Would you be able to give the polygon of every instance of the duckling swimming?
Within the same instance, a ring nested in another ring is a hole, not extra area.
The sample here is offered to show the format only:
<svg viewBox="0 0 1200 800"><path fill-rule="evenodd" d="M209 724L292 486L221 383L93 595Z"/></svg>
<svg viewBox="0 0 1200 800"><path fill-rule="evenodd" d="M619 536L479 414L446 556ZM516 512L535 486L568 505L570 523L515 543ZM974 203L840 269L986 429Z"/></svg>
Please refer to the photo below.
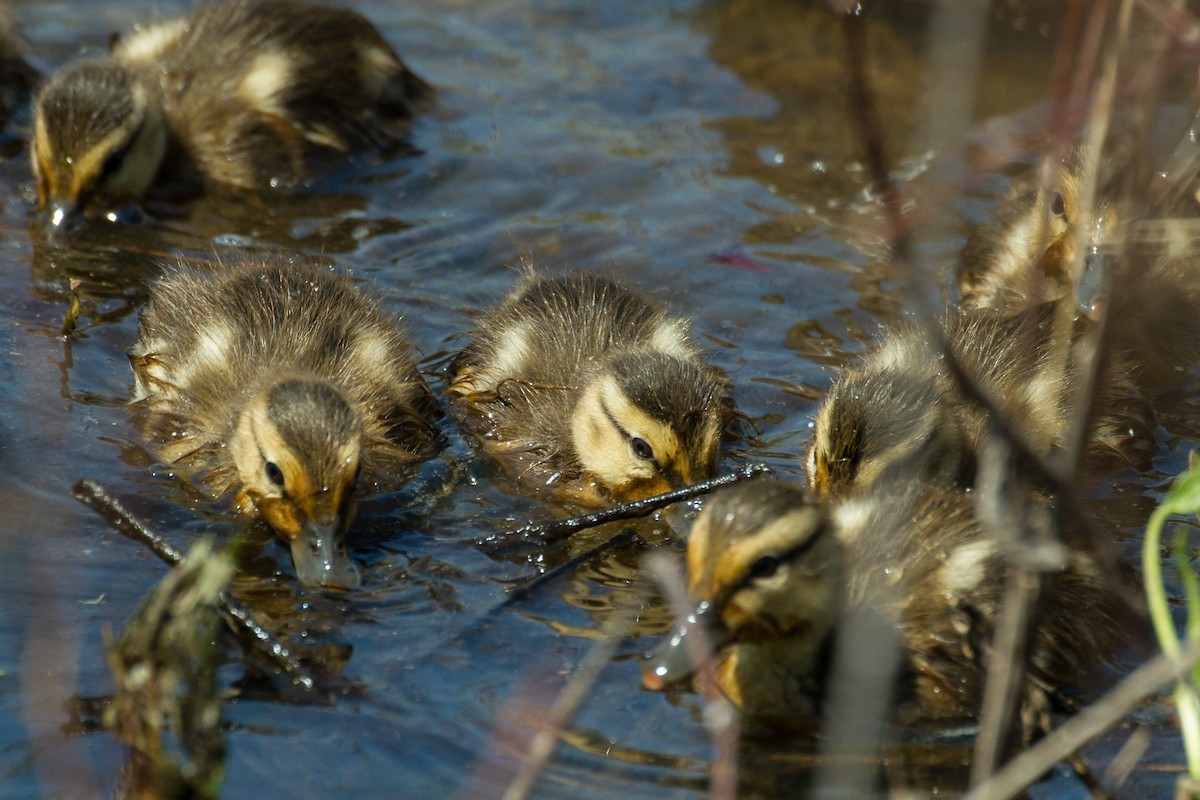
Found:
<svg viewBox="0 0 1200 800"><path fill-rule="evenodd" d="M854 619L882 619L900 647L899 705L930 719L967 719L979 713L991 628L1003 600L1005 568L999 544L979 529L966 493L903 481L890 481L836 507L825 504L799 485L759 479L715 493L694 523L687 547L688 590L696 609L686 623L648 655L643 668L643 685L656 691L688 677L692 668L685 646L691 632L703 627L717 653L715 680L728 698L750 716L771 724L791 726L819 712L834 633ZM1122 607L1111 582L1085 551L1070 550L1043 596L1025 691L1027 704L1042 700L1040 693L1077 682L1124 638L1118 623Z"/></svg>
<svg viewBox="0 0 1200 800"><path fill-rule="evenodd" d="M1075 147L1057 168L1050 185L1020 193L1001 205L994 221L974 232L963 252L958 275L962 306L1014 313L1047 302L1074 299L1080 319L1094 319L1106 314L1112 330L1110 351L1136 361L1144 384L1178 380L1179 374L1200 358L1200 256L1187 225L1171 225L1172 220L1122 220L1118 217L1113 175L1102 175L1095 208L1085 214L1081 195L1088 163L1087 147ZM1154 240L1140 241L1137 228L1164 229ZM1194 202L1167 206L1168 213L1181 206L1194 217ZM1081 260L1081 273L1076 281L1071 274L1075 260ZM1116 171L1109 164L1105 173Z"/></svg>
<svg viewBox="0 0 1200 800"><path fill-rule="evenodd" d="M410 71L370 23L353 11L284 0L233 0L203 5L190 16L146 26L120 39L104 59L79 62L60 71L41 89L35 101L31 154L39 207L49 214L52 225L63 226L88 211L108 211L125 202L138 200L170 178L186 185L223 186L256 191L297 185L309 177L319 154L351 154L357 145L385 140L389 122L409 119L415 104L429 93L428 85Z"/></svg>
<svg viewBox="0 0 1200 800"><path fill-rule="evenodd" d="M527 277L506 301L478 324L474 338L457 359L449 392L455 406L486 452L505 462L525 483L581 505L596 506L644 498L714 476L728 413L726 383L716 369L704 363L684 321L612 280L583 272L557 278Z"/></svg>
<svg viewBox="0 0 1200 800"><path fill-rule="evenodd" d="M213 497L234 493L236 508L245 515L261 515L289 547L302 582L356 587L360 579L343 548L359 494L395 487L407 477L415 463L432 455L437 445L436 403L416 367L413 348L398 329L398 322L345 278L307 263L258 263L249 260L222 266L211 275L182 270L164 277L155 287L139 321L139 340L130 353L135 382L130 402L142 432L159 461L201 481Z"/></svg>
<svg viewBox="0 0 1200 800"><path fill-rule="evenodd" d="M972 486L978 453L995 422L978 402L962 388L942 350L941 338L961 370L995 402L1004 421L1036 453L1044 456L1064 445L1073 425L1084 375L1076 349L1054 332L1063 328L1057 305L1049 303L1025 313L1000 313L989 310L950 309L937 331L908 322L893 331L860 364L847 370L831 387L815 419L814 432L806 463L810 484L821 496L841 496L876 480L885 470L906 463L917 477L947 486ZM1152 409L1137 385L1137 368L1130 360L1113 355L1101 377L1086 457L1091 468L1146 465L1153 453L1155 420Z"/></svg>
<svg viewBox="0 0 1200 800"><path fill-rule="evenodd" d="M1061 298L1073 292L1070 272L1078 253L1093 254L1111 238L1116 222L1116 211L1112 203L1102 198L1086 215L1082 195L1089 161L1087 148L1077 146L1052 168L1049 183L1038 181L1035 187L1025 187L997 209L996 218L972 233L964 249L958 272L960 294L964 306L1016 311Z"/></svg>

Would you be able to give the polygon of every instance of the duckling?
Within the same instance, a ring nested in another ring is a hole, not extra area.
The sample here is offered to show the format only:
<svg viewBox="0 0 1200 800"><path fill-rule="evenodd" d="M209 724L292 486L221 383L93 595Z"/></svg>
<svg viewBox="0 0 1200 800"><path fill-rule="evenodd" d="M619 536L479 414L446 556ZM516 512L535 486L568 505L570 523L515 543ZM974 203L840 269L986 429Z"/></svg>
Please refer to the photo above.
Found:
<svg viewBox="0 0 1200 800"><path fill-rule="evenodd" d="M36 96L31 154L38 204L57 228L73 222L84 212L108 211L124 202L137 201L165 180L254 191L297 185L308 178L319 154L350 154L360 144L384 141L388 122L408 120L416 103L429 95L429 86L409 69L368 21L353 11L284 0L233 0L203 5L189 17L149 25L117 41L106 58L76 63L55 74Z"/></svg>
<svg viewBox="0 0 1200 800"><path fill-rule="evenodd" d="M142 433L159 460L198 480L214 498L232 492L239 513L262 516L290 549L299 579L305 584L359 586L360 577L343 548L359 494L397 487L417 461L430 457L437 447L436 403L416 367L413 348L398 329L398 321L356 288L350 279L308 263L258 262L248 259L206 274L188 270L175 271L157 282L139 321L139 340L129 354L135 380L130 402Z"/></svg>
<svg viewBox="0 0 1200 800"><path fill-rule="evenodd" d="M557 278L527 277L505 302L479 323L473 339L457 359L449 392L452 404L488 453L509 465L525 483L585 507L644 498L714 476L728 414L727 385L720 373L704 363L684 321L610 279L582 272Z"/></svg>
<svg viewBox="0 0 1200 800"><path fill-rule="evenodd" d="M1082 146L1071 149L1061 161L1053 165L1049 183L1039 180L1032 189L1026 185L1016 195L1000 206L993 221L971 233L957 270L962 305L1015 311L1062 298L1072 291L1070 271L1080 249L1085 255L1085 270L1101 247L1111 238L1116 221L1115 205L1103 198L1085 219L1082 194L1086 169L1089 165L1088 149Z"/></svg>
<svg viewBox="0 0 1200 800"><path fill-rule="evenodd" d="M937 330L910 323L898 327L856 367L850 368L832 385L815 418L813 439L805 460L811 487L822 496L841 496L874 481L888 468L906 463L918 477L947 486L973 485L977 455L993 423L985 409L961 388L943 354L940 336L959 366L996 403L1005 423L1036 453L1044 456L1067 443L1084 378L1076 347L1063 347L1055 332L1062 327L1058 305L1049 302L1026 313L1002 313L984 309L950 309ZM1146 465L1154 452L1154 412L1137 384L1137 367L1128 358L1111 357L1101 379L1088 443L1087 462L1090 469Z"/></svg>
<svg viewBox="0 0 1200 800"><path fill-rule="evenodd" d="M898 710L931 719L967 719L979 712L991 625L1003 599L1005 570L999 545L979 528L966 493L900 479L876 485L853 499L831 507L799 485L760 479L727 488L714 495L693 524L687 550L688 590L696 609L687 621L645 658L642 684L656 691L687 678L692 668L685 646L694 631L702 627L716 652L715 680L726 696L747 715L771 725L798 727L820 711L835 632L855 620L882 620L886 630L894 630L901 661ZM1056 687L1077 683L1125 638L1119 623L1124 611L1112 583L1085 551L1069 549L1042 600L1024 696L1029 708L1042 709Z"/></svg>
<svg viewBox="0 0 1200 800"><path fill-rule="evenodd" d="M1088 216L1082 215L1080 195L1088 166L1087 147L1075 147L1061 163L1050 185L1018 194L1000 206L994 221L971 234L959 265L958 280L962 306L1012 312L1063 299L1074 299L1078 318L1093 320L1105 314L1112 329L1111 350L1137 362L1144 386L1178 380L1179 374L1200 359L1200 255L1187 226L1147 225L1144 219L1119 227L1113 175L1102 175L1098 201ZM1140 241L1136 228L1166 228L1154 241ZM1196 207L1189 197L1186 203L1167 204L1166 212L1182 208L1193 217ZM1082 271L1076 283L1069 272L1082 249ZM1105 172L1116 171L1110 163Z"/></svg>

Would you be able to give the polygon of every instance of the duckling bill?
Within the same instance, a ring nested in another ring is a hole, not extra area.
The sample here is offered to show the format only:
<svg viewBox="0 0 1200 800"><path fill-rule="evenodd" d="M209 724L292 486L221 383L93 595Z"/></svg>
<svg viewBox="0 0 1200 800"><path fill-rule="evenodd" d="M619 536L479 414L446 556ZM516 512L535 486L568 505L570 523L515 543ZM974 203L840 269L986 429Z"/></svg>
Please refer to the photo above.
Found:
<svg viewBox="0 0 1200 800"><path fill-rule="evenodd" d="M716 650L715 678L722 691L749 716L786 727L811 721L822 709L834 632L862 614L883 620L894 632L901 651L898 704L929 719L967 719L979 713L992 628L1003 601L1005 574L1000 546L977 526L968 495L930 485L877 486L850 501L831 507L800 486L763 480L732 486L714 495L694 523L688 545L688 590L696 611L644 661L643 685L657 691L689 677L692 665L684 646L703 628ZM1025 696L1032 703L1041 692L1076 683L1123 641L1121 603L1111 583L1120 579L1102 574L1087 552L1070 547L1040 607Z"/></svg>
<svg viewBox="0 0 1200 800"><path fill-rule="evenodd" d="M592 507L644 498L714 476L729 409L725 379L703 361L682 320L614 281L584 272L558 278L528 277L504 303L479 323L473 340L458 357L449 391L453 405L486 452L504 462L523 482L573 503Z"/></svg>
<svg viewBox="0 0 1200 800"><path fill-rule="evenodd" d="M232 493L238 512L264 518L290 549L299 578L305 583L355 587L361 581L343 546L360 494L399 486L417 462L432 455L437 445L436 404L416 367L413 350L395 320L345 278L307 263L259 263L248 261L222 266L213 275L180 269L157 283L139 320L139 340L129 354L135 381L130 403L142 432L156 458L200 482L215 497Z"/></svg>
<svg viewBox="0 0 1200 800"><path fill-rule="evenodd" d="M36 96L31 154L38 204L55 227L67 226L85 214L110 211L166 184L261 191L294 186L309 178L321 154L348 156L363 145L385 141L391 129L410 118L416 105L430 93L429 87L409 69L369 22L353 11L284 0L233 0L202 5L189 17L148 25L120 39L105 58L76 63L55 74Z"/></svg>

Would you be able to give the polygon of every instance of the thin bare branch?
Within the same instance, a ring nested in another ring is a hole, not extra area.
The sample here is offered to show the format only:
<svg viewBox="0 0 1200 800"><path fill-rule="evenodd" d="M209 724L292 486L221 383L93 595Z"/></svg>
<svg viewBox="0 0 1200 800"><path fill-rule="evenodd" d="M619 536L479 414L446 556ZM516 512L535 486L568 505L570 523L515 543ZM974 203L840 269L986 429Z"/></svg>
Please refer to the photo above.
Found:
<svg viewBox="0 0 1200 800"><path fill-rule="evenodd" d="M503 800L524 800L531 796L539 777L552 756L568 723L583 703L603 670L611 660L617 648L633 627L633 621L628 616L609 616L604 625L604 637L593 646L549 710L542 727L534 735L529 743L528 751L517 774L503 795Z"/></svg>
<svg viewBox="0 0 1200 800"><path fill-rule="evenodd" d="M240 642L282 674L291 684L306 693L318 694L320 690L317 677L291 650L286 643L276 637L257 622L245 607L222 592L218 602L223 615ZM92 480L81 480L73 486L72 493L75 498L98 513L117 531L134 541L144 545L172 568L183 560L183 554L168 541L131 513L101 485Z"/></svg>
<svg viewBox="0 0 1200 800"><path fill-rule="evenodd" d="M771 469L763 464L750 464L742 467L732 474L716 478L648 498L618 505L609 508L562 520L551 520L529 524L513 530L491 534L479 542L479 546L490 552L503 552L513 548L531 545L544 546L558 542L579 531L614 521L643 517L675 503L690 500L709 493L719 488L752 478L771 473Z"/></svg>
<svg viewBox="0 0 1200 800"><path fill-rule="evenodd" d="M1159 655L1127 677L1100 699L1084 708L1034 746L1015 757L986 781L974 787L963 800L1007 800L1021 794L1053 767L1108 730L1133 710L1146 698L1192 668L1200 659L1200 642L1189 642L1178 660Z"/></svg>
<svg viewBox="0 0 1200 800"><path fill-rule="evenodd" d="M712 738L715 753L712 764L711 793L713 800L737 800L738 747L741 729L738 711L719 689L713 673L713 646L700 625L696 626L687 637L688 655L695 667L694 674L696 684L706 705L705 720ZM686 620L692 610L686 590L686 581L676 561L660 551L653 551L646 556L642 564L642 572L658 585L679 624Z"/></svg>

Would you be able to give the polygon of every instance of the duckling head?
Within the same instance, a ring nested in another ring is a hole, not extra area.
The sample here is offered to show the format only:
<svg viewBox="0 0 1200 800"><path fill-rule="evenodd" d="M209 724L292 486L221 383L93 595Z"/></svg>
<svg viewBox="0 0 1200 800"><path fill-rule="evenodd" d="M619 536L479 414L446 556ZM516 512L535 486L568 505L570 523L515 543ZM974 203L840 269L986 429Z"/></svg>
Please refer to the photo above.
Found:
<svg viewBox="0 0 1200 800"><path fill-rule="evenodd" d="M1017 310L1068 296L1073 287L1072 272L1078 259L1082 261L1081 283L1086 286L1080 299L1081 311L1088 314L1095 291L1089 288L1089 274L1102 266L1103 247L1112 237L1116 221L1115 206L1103 201L1088 214L1084 214L1082 192L1086 149L1080 148L1063 163L1050 183L1013 199L999 210L997 221L972 235L965 248L959 274L959 287L964 306Z"/></svg>
<svg viewBox="0 0 1200 800"><path fill-rule="evenodd" d="M152 102L147 88L122 67L109 61L82 62L59 73L41 89L34 103L34 130L30 149L39 208L46 210L55 229L66 229L87 212L110 210L120 203L138 199L146 193L159 168L166 149L167 135L160 108Z"/></svg>
<svg viewBox="0 0 1200 800"><path fill-rule="evenodd" d="M688 544L688 592L696 610L647 657L643 666L643 685L657 691L691 674L695 648L687 643L700 628L716 652L739 644L776 649L772 662L801 662L795 673L813 672L820 651L841 611L843 557L832 524L815 497L802 487L768 480L743 483L714 494L693 525ZM724 660L721 671L736 668L736 660Z"/></svg>
<svg viewBox="0 0 1200 800"><path fill-rule="evenodd" d="M302 583L346 587L359 586L360 576L344 551L344 535L354 517L356 502L355 491L362 460L363 425L360 418L340 391L326 382L304 378L285 378L256 393L241 413L233 436L232 451L241 483L237 501L240 510L260 513L290 548L297 573Z"/></svg>
<svg viewBox="0 0 1200 800"><path fill-rule="evenodd" d="M841 497L858 487L867 486L900 469L912 469L923 478L952 485L970 475L975 466L961 427L934 380L926 371L891 370L848 373L831 388L815 419L813 441L805 461L811 487L822 497Z"/></svg>
<svg viewBox="0 0 1200 800"><path fill-rule="evenodd" d="M600 491L618 503L637 500L707 479L715 473L723 427L723 383L715 373L693 362L663 353L638 351L619 355L610 360L582 390L570 417L570 441L586 479L594 482Z"/></svg>

